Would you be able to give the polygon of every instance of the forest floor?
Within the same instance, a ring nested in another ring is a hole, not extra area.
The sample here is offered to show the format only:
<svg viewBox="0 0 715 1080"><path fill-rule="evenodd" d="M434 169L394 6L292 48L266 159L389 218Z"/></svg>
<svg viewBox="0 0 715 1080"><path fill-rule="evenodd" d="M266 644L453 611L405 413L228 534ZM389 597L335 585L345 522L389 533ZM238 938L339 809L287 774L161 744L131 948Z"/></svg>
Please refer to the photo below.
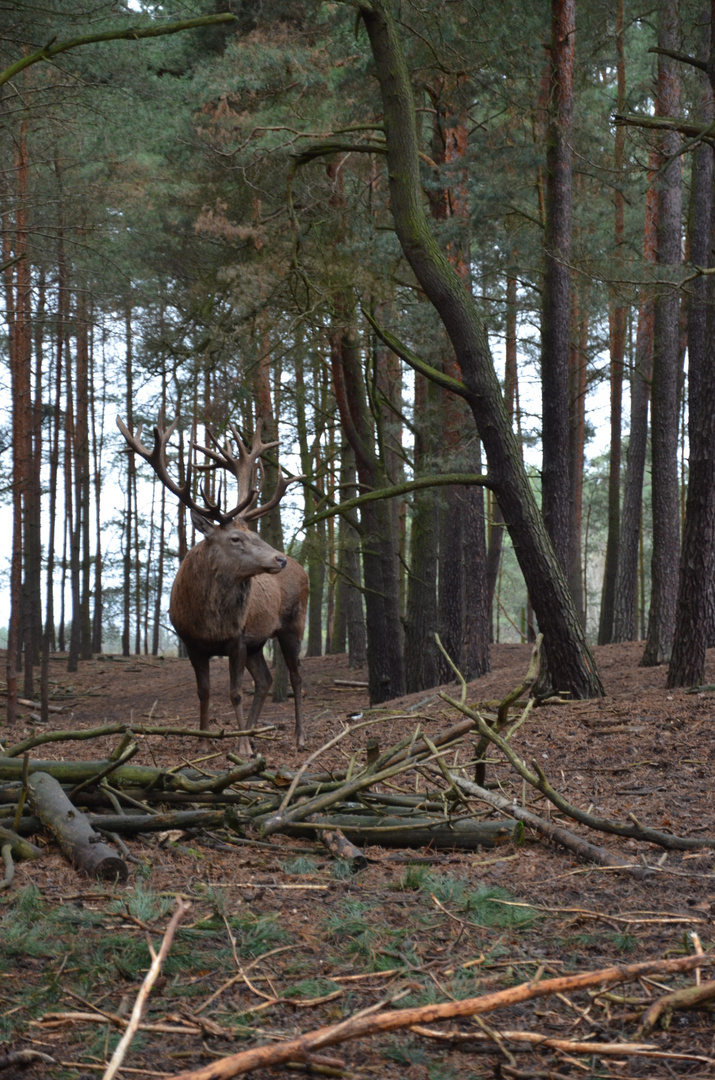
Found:
<svg viewBox="0 0 715 1080"><path fill-rule="evenodd" d="M398 852L370 846L368 868L347 877L320 846L275 835L264 846L231 846L208 835L144 837L127 841L134 859L127 885L100 884L77 876L48 838L42 858L18 864L14 884L0 896L0 1051L27 1049L50 1055L55 1064L32 1064L22 1076L78 1080L100 1077L119 1035L108 1014L127 1017L149 962L146 927L157 949L178 893L192 901L148 1005L144 1023L125 1060L124 1077L164 1077L188 1071L257 1044L290 1039L402 993L396 1008L474 996L540 978L687 954L693 949L687 931L696 931L706 951L712 946L715 911L715 849L675 853L568 824L569 828L612 852L614 863L628 855L655 868L645 879L584 863L527 829L524 843L475 852ZM535 758L570 801L603 817L624 820L632 813L643 824L690 837L714 836L715 693L664 690L665 668L638 668L641 644L596 648L606 699L538 707L514 737L515 749L528 761ZM323 1051L322 1075L410 1080L491 1077L703 1077L715 1075L715 1027L708 1011L677 1011L667 1030L657 1029L646 1039L658 1049L649 1056L574 1053L508 1041L502 1053L474 1019L449 1022L441 1030L473 1033L471 1041L453 1046L407 1031L347 1042ZM83 663L72 675L59 655L51 664L53 698L70 706L52 727L80 728L116 721L197 724L194 673L185 659L104 658ZM489 1029L536 1032L554 1038L624 1043L636 1038L641 1008L671 988L693 984L692 975L627 983L600 997L586 992L546 997L486 1015ZM335 679L365 679L340 656L304 660L305 707L311 752L330 739L351 714L369 709L365 690L335 686ZM339 767L376 732L383 750L420 725L432 735L460 718L434 691L386 703L384 723L358 732L322 756L315 768ZM529 662L529 646L494 646L491 673L468 686L469 703L502 697L522 680ZM293 704L267 702L261 719L277 728L259 747L271 765L298 766L304 758L293 745ZM198 758L191 738L146 736L133 763L177 766ZM114 738L48 745L35 752L42 758L102 758L120 739ZM218 726L233 726L225 660L214 660L212 712ZM486 776L520 802L523 783L506 764L495 763ZM37 729L27 711L9 731L2 717L0 734L9 746ZM206 768L225 769L227 745L217 742ZM528 804L547 817L546 804L529 792ZM251 1075L268 1080L281 1070L260 1068ZM709 656L707 680L715 682L715 650Z"/></svg>

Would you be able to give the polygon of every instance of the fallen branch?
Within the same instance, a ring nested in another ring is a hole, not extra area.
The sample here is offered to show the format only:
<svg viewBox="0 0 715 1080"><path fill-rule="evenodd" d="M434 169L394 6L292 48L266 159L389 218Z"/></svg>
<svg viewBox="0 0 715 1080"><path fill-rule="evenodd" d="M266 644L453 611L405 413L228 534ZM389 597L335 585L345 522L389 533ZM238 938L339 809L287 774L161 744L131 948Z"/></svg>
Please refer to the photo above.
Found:
<svg viewBox="0 0 715 1080"><path fill-rule="evenodd" d="M6 1054L0 1055L0 1072L16 1066L29 1066L38 1063L49 1065L57 1064L56 1060L49 1055L38 1051L26 1049L18 1051L12 1051Z"/></svg>
<svg viewBox="0 0 715 1080"><path fill-rule="evenodd" d="M715 999L715 981L710 981L699 985L683 988L663 996L653 1003L642 1018L639 1028L639 1035L647 1034L659 1023L662 1028L668 1028L673 1014L676 1010L694 1009Z"/></svg>
<svg viewBox="0 0 715 1080"><path fill-rule="evenodd" d="M489 727L481 715L464 704L443 693L439 696L453 707L473 720L480 733L501 750L522 778L543 794L564 814L594 830L652 843L667 849L689 850L715 847L715 838L703 838L681 837L633 823L629 825L594 816L570 804L549 782L538 762L532 760L533 773L505 740Z"/></svg>
<svg viewBox="0 0 715 1080"><path fill-rule="evenodd" d="M617 859L605 848L595 845L562 827L556 826L542 818L510 801L497 793L491 792L475 783L463 779L451 773L455 785L466 793L471 795L535 829L550 840L561 845L583 859L602 866L616 867L627 871L637 878L645 877L648 872L645 868L631 862Z"/></svg>
<svg viewBox="0 0 715 1080"><path fill-rule="evenodd" d="M37 746L55 742L84 741L119 734L125 734L130 731L136 735L154 735L166 737L173 736L221 740L237 737L242 734L254 735L267 729L265 727L244 732L222 729L214 731L202 731L198 729L180 727L129 723L117 723L94 728L51 731L37 733L27 738L4 752L4 756L9 758L16 757Z"/></svg>
<svg viewBox="0 0 715 1080"><path fill-rule="evenodd" d="M578 1041L547 1036L540 1033L501 1029L496 1033L500 1040L517 1043L526 1043L534 1046L555 1049L566 1053L597 1054L605 1056L639 1056L696 1061L712 1065L713 1060L703 1055L674 1053L669 1051L660 1051L655 1044L640 1044L627 1042L607 1043L583 1040ZM416 1034L446 1043L458 1043L478 1041L493 1041L490 1036L480 1032L444 1032L419 1025L414 1025L409 1029Z"/></svg>
<svg viewBox="0 0 715 1080"><path fill-rule="evenodd" d="M323 1047L366 1036L400 1030L435 1021L482 1014L537 998L599 986L613 985L648 975L681 973L713 963L714 958L711 954L707 956L697 955L671 960L657 960L610 967L596 971L523 984L479 997L418 1007L394 1010L351 1018L331 1027L324 1027L284 1043L259 1046L230 1056L194 1071L177 1074L171 1080L225 1080L260 1067L272 1066L293 1060L304 1060L308 1054Z"/></svg>
<svg viewBox="0 0 715 1080"><path fill-rule="evenodd" d="M158 977L173 940L177 927L183 916L190 908L190 904L178 898L175 911L166 929L158 955L152 952L152 962L136 998L128 1026L116 1048L108 1066L103 1076L103 1080L112 1080L120 1069L127 1051L137 1031L145 1005L152 988Z"/></svg>

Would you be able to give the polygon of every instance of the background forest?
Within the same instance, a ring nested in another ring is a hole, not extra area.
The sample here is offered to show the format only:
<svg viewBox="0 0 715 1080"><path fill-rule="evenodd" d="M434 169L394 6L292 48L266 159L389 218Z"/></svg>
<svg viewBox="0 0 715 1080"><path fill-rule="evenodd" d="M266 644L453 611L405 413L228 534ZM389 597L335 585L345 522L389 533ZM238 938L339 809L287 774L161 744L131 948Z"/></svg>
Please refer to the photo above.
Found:
<svg viewBox="0 0 715 1080"><path fill-rule="evenodd" d="M233 422L250 438L262 416L264 439L280 438L280 451L266 461L266 492L274 488L279 469L306 477L260 525L263 537L301 560L311 578L306 652L348 652L357 666L368 656L373 701L452 678L434 642L435 630L465 675L488 671L490 642L531 638L537 626L521 570L531 559L508 539L514 513L475 477L500 473L476 389L468 400L444 387L464 378L437 304L406 254L405 232L395 231L387 163L401 133L384 114L375 42L349 3L287 3L282 0L171 0L161 3L29 1L1 4L0 64L5 69L53 42L230 11L235 20L150 39L96 41L26 65L2 85L2 479L5 577L11 597L8 685L24 656L24 694L34 698L41 656L67 650L70 669L99 651L152 652L177 648L167 615L170 582L194 537L188 516L123 442L113 418L148 432L159 414L180 419L169 457L176 478L185 476L193 424L203 445ZM589 642L646 639L645 663L666 662L674 644L694 656L688 625L712 642L713 473L708 395L713 111L710 9L699 0L602 0L402 2L389 5L412 85L424 210L440 250L473 299L499 374L503 406L554 550ZM705 485L688 491L689 457L704 464ZM677 601L682 527L688 568ZM352 504L355 497L391 489L394 498Z"/></svg>

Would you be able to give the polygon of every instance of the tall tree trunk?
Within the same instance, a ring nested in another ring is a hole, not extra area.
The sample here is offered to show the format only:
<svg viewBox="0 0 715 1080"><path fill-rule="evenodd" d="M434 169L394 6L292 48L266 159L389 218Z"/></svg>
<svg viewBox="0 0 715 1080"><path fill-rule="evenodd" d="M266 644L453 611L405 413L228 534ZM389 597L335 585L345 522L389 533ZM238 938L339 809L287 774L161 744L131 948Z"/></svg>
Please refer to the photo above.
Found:
<svg viewBox="0 0 715 1080"><path fill-rule="evenodd" d="M31 343L29 322L30 306L30 271L27 262L27 188L28 177L27 122L21 124L14 150L14 163L16 187L15 234L14 246L7 231L3 237L3 262L14 255L19 258L15 269L8 267L5 272L6 317L9 333L9 348L12 406L12 445L13 449L12 488L13 520L10 577L10 618L8 630L7 671L7 724L15 723L18 691L17 675L22 653L23 617L22 609L23 529L30 469L31 407Z"/></svg>
<svg viewBox="0 0 715 1080"><path fill-rule="evenodd" d="M600 644L610 643L613 636L615 597L620 535L621 453L622 425L622 396L627 310L618 290L614 289L609 302L610 382L610 439L608 505L608 529L598 639ZM622 266L625 241L625 198L619 186L623 174L625 139L625 127L617 126L615 131L614 155L615 263ZM623 0L618 0L616 10L617 113L624 113L626 105L626 86Z"/></svg>
<svg viewBox="0 0 715 1080"><path fill-rule="evenodd" d="M271 350L269 338L265 335L262 345L262 353L255 370L255 387L257 406L257 415L263 419L263 437L265 441L279 441L280 402L278 395L280 376L278 372L274 381L275 393L271 394L270 363ZM260 535L279 552L284 550L284 536L279 505L260 519ZM272 691L272 701L277 702L285 701L288 696L288 673L284 658L278 644L273 642L274 665ZM276 461L263 457L266 481L265 490L270 493L277 489L280 473L279 456L280 446L272 450L271 457Z"/></svg>
<svg viewBox="0 0 715 1080"><path fill-rule="evenodd" d="M584 293L580 304L574 304L574 333L570 348L569 368L570 394L569 410L570 506L570 534L568 579L570 591L582 625L586 626L581 550L585 431L585 404L587 385L587 354L589 321L588 294Z"/></svg>
<svg viewBox="0 0 715 1080"><path fill-rule="evenodd" d="M60 194L60 214L58 232L56 343L54 386L54 399L50 455L49 498L49 525L47 551L46 584L46 615L42 649L41 672L41 716L44 723L49 721L49 665L50 653L55 644L54 605L54 579L56 516L59 460L59 445L61 418L62 369L62 356L67 297L62 212L62 199ZM59 182L60 176L59 159L55 159L55 170Z"/></svg>
<svg viewBox="0 0 715 1080"><path fill-rule="evenodd" d="M89 428L89 371L91 363L88 308L85 287L81 286L77 293L77 352L76 375L76 473L75 477L77 504L77 526L80 531L81 547L81 582L79 659L92 659L91 590L91 551L90 506L91 478Z"/></svg>
<svg viewBox="0 0 715 1080"><path fill-rule="evenodd" d="M674 643L667 681L667 687L698 685L704 681L708 632L712 622L712 583L715 570L715 410L712 405L715 400L715 287L708 277L709 316L706 359L700 374L700 390L697 412L691 420L688 488Z"/></svg>
<svg viewBox="0 0 715 1080"><path fill-rule="evenodd" d="M642 496L648 432L648 406L650 395L652 363L654 307L651 296L646 294L641 301L638 317L634 362L632 366L630 379L631 401L630 427L614 606L614 625L612 640L618 642L635 640L638 635L637 625L639 550L642 514ZM656 263L658 196L653 184L649 182L646 198L644 237L644 260L646 265ZM649 178L653 177L659 162L659 155L653 151L649 163Z"/></svg>
<svg viewBox="0 0 715 1080"><path fill-rule="evenodd" d="M489 350L487 336L473 300L440 248L428 225L422 203L416 117L412 88L389 0L372 0L371 6L360 11L369 36L382 95L391 204L397 236L419 282L440 315L454 347L463 382L458 390L469 402L487 457L491 484L500 503L545 639L545 652L555 686L577 697L601 696L603 689L558 561L548 537L521 460L518 444L511 428Z"/></svg>
<svg viewBox="0 0 715 1080"><path fill-rule="evenodd" d="M552 0L550 105L547 141L546 223L544 240L545 264L542 324L541 376L542 380L542 509L547 530L563 569L569 567L570 525L569 502L569 394L570 258L572 211L573 74L575 53L575 0Z"/></svg>
<svg viewBox="0 0 715 1080"><path fill-rule="evenodd" d="M102 652L103 632L103 585L102 581L103 563L101 514L102 464L104 442L104 430L101 421L104 416L106 404L107 382L103 348L102 377L102 389L100 409L97 409L97 396L94 375L94 362L90 368L90 399L91 421L92 471L94 497L94 515L96 526L94 566L94 599L92 621L92 642L91 647L93 654ZM97 414L99 410L100 424L97 423Z"/></svg>
<svg viewBox="0 0 715 1080"><path fill-rule="evenodd" d="M395 570L395 539L392 529L392 514L385 500L366 504L361 511L361 538L365 594L368 674L370 699L373 705L405 693L403 650L403 630L400 614L400 597L399 578ZM357 333L353 325L347 321L333 336L331 355L334 388L343 429L355 453L360 491L376 490L387 485L384 467L376 453L373 424L369 408Z"/></svg>
<svg viewBox="0 0 715 1080"><path fill-rule="evenodd" d="M691 292L689 300L689 355L690 393L688 486L674 643L667 681L667 687L694 685L704 682L706 653L715 625L715 407L715 286L710 276L696 279L706 286L704 311L702 286ZM693 165L689 230L691 262L696 266L712 267L711 247L713 207L713 150L705 144L698 149ZM702 120L712 120L715 89L715 9L713 5L710 28L708 68L710 79L701 96Z"/></svg>
<svg viewBox="0 0 715 1080"><path fill-rule="evenodd" d="M647 640L642 660L643 666L653 666L670 660L675 625L680 551L680 510L677 454L680 380L679 297L675 289L669 288L656 297L654 322L651 431L652 465L653 550L651 568L652 587ZM668 132L662 137L661 150L664 161L669 161L657 180L658 198L658 262L661 267L674 269L680 266L682 237L681 222L682 200L681 162L678 153L682 139L678 132ZM656 111L659 116L674 117L680 113L680 90L677 62L667 56L658 55L658 92ZM677 0L661 0L658 47L671 50L679 50L679 20Z"/></svg>
<svg viewBox="0 0 715 1080"><path fill-rule="evenodd" d="M80 389L75 392L79 362L78 355L81 347L77 334L75 340L75 371L73 376L71 358L68 350L66 368L66 435L65 450L66 460L65 469L66 503L68 522L69 566L71 609L71 619L67 666L69 672L77 672L80 652L81 618L81 497L78 480L81 468L77 452L77 397ZM76 301L81 288L80 284L75 295L75 327L77 323Z"/></svg>
<svg viewBox="0 0 715 1080"><path fill-rule="evenodd" d="M482 489L466 491L448 487L442 494L440 518L438 601L441 640L446 652L461 667L468 666L470 678L489 671L489 628L485 605L487 601L486 574L486 546ZM469 206L466 165L467 143L467 109L458 101L460 94L458 78L440 76L429 90L434 107L432 150L434 158L442 170L442 184L434 188L429 198L434 221L451 221L451 237L445 245L446 256L466 287L470 289ZM465 446L472 426L465 402L446 393L443 405L443 443L449 469L459 469L465 462ZM459 374L453 348L445 350L442 365L445 372L455 379ZM442 653L437 657L440 682L452 681L454 674Z"/></svg>
<svg viewBox="0 0 715 1080"><path fill-rule="evenodd" d="M132 556L134 527L134 505L133 501L135 468L135 454L130 448L127 453L126 490L126 507L123 537L123 609L122 654L128 657L131 652L131 606L132 584ZM130 431L134 431L133 402L133 363L132 340L132 310L131 305L128 300L125 307L125 403L126 423Z"/></svg>
<svg viewBox="0 0 715 1080"><path fill-rule="evenodd" d="M25 692L28 697L35 698L33 666L39 659L42 636L42 540L41 531L42 487L41 483L43 392L42 384L46 296L45 270L41 268L37 288L37 304L34 316L34 348L35 364L34 397L31 414L32 426L30 443L31 449L26 522L25 584L26 610L25 682Z"/></svg>
<svg viewBox="0 0 715 1080"><path fill-rule="evenodd" d="M305 512L308 519L321 508L322 498L315 466L320 456L320 442L325 429L325 416L320 407L321 382L316 383L317 372L315 367L307 383L313 383L315 396L314 403L314 438L312 444L309 439L309 428L307 414L307 392L303 352L299 346L295 353L297 395L296 396L297 430L301 462L301 472L309 479L305 487ZM318 656L322 654L322 611L325 568L323 553L324 522L307 527L303 549L309 580L308 634L307 655ZM331 351L336 347L331 339Z"/></svg>
<svg viewBox="0 0 715 1080"><path fill-rule="evenodd" d="M506 287L506 319L504 397L508 416L513 425L518 383L517 352L517 280L515 274L507 274ZM491 507L486 568L487 586L487 597L489 609L490 635L494 622L493 607L496 584L501 560L504 532L504 520L498 503L493 496L489 499ZM516 264L516 252L514 252L514 261Z"/></svg>
<svg viewBox="0 0 715 1080"><path fill-rule="evenodd" d="M152 630L152 639L151 654L156 657L159 653L159 647L164 581L166 532L166 487L162 483L160 497L160 512L158 548ZM165 364L162 362L161 383L161 410L162 416L166 416L167 396L167 377Z"/></svg>
<svg viewBox="0 0 715 1080"><path fill-rule="evenodd" d="M437 684L439 669L435 634L438 624L437 593L437 567L440 508L441 498L434 488L415 493L411 518L410 566L405 627L405 672L407 693L431 688ZM421 375L415 374L415 415L420 418L415 431L415 478L429 475L435 471L440 439L442 392Z"/></svg>

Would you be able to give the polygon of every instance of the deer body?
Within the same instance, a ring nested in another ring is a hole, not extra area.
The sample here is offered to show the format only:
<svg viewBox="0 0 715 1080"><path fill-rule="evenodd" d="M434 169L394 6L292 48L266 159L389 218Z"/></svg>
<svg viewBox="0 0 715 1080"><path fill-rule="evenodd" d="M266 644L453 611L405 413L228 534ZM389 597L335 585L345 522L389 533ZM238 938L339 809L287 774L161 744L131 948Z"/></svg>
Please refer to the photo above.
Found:
<svg viewBox="0 0 715 1080"><path fill-rule="evenodd" d="M160 423L154 428L154 449L150 452L131 431L118 419L118 424L130 447L148 461L166 487L190 508L194 525L206 537L186 554L172 586L169 618L185 645L195 673L200 707L200 727L203 732L209 727L210 659L213 655L229 657L230 694L239 729L243 729L242 684L246 666L255 680L255 693L249 719L249 727L257 720L272 681L262 650L266 639L275 636L285 657L295 695L296 739L299 749L305 744L302 716L302 685L299 656L305 620L308 592L308 576L298 563L273 548L248 528L248 524L277 505L292 479L281 478L273 498L259 507L254 506L261 488L252 486L254 471L260 467L260 453L277 444L262 444L259 434L249 452L235 428L231 428L240 453L236 459L227 446L222 449L211 432L215 450L194 446L214 462L209 468L219 467L233 474L239 482L238 506L226 514L204 494L207 505L199 506L191 495L191 469L181 487L169 477L164 450L177 421L166 432ZM247 736L240 737L239 754L250 755L251 747Z"/></svg>
<svg viewBox="0 0 715 1080"><path fill-rule="evenodd" d="M246 651L246 664L255 684L253 701L248 720L249 728L255 726L273 681L263 653L263 647L268 638L276 638L286 663L294 695L296 746L301 750L306 742L302 712L302 678L300 670L300 652L305 624L309 586L307 572L293 559L288 557L286 567L277 578L262 575L252 580L243 634Z"/></svg>

